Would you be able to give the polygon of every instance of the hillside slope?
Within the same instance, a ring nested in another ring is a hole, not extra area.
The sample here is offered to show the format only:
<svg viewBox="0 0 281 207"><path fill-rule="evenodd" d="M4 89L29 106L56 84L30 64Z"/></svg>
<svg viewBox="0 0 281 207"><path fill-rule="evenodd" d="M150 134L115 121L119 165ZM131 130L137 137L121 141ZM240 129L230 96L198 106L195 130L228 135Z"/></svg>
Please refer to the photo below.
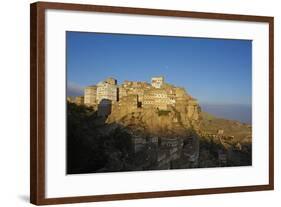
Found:
<svg viewBox="0 0 281 207"><path fill-rule="evenodd" d="M216 117L206 112L201 112L202 118L201 122L201 126L200 128L203 133L210 134L217 134L217 131L222 129L225 136L234 136L235 140L239 141L240 142L251 142L252 134L252 129L251 125L246 124L238 122L239 121L229 120L225 119Z"/></svg>

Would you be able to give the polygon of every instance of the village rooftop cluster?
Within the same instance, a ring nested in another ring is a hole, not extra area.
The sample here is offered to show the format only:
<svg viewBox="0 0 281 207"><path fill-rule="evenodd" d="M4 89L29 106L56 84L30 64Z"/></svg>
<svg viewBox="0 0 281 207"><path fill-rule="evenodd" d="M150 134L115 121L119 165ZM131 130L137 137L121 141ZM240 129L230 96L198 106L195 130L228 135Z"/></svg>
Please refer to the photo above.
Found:
<svg viewBox="0 0 281 207"><path fill-rule="evenodd" d="M98 84L85 87L84 92L84 96L72 97L68 97L68 101L76 103L78 105L82 105L90 106L97 110L100 116L109 116L112 106L118 104L126 103L127 107L148 108L156 108L160 110L166 110L170 106L175 106L181 102L187 100L191 103L197 104L197 100L193 98L187 94L184 88L180 87L176 87L173 85L166 83L163 76L157 76L151 78L151 83L136 81L124 81L121 85L117 85L117 80L111 77L105 80L98 83Z"/></svg>

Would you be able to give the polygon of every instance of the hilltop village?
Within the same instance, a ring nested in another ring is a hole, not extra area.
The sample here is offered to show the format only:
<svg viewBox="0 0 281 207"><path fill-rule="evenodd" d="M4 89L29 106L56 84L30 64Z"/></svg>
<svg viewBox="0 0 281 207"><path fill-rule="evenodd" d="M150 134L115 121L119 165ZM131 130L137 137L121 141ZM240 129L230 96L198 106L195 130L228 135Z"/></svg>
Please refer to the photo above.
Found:
<svg viewBox="0 0 281 207"><path fill-rule="evenodd" d="M117 86L117 80L113 78L108 78L105 80L100 82L96 85L89 86L84 89L84 96L79 96L74 99L68 98L68 100L74 102L79 105L82 104L92 107L98 111L99 116L106 116L110 115L112 110L117 107L120 111L123 109L122 105L126 104L126 107L123 108L129 111L134 110L138 108L153 108L161 110L166 110L170 107L175 107L181 111L180 107L183 105L188 105L189 117L193 114L198 114L196 110L199 110L197 100L193 98L187 94L184 88L180 87L176 87L172 85L164 82L164 76L159 76L157 77L152 77L151 84L146 82L128 81L124 81L121 85ZM192 117L197 120L200 117Z"/></svg>
<svg viewBox="0 0 281 207"><path fill-rule="evenodd" d="M163 169L178 169L183 168L206 167L245 165L251 164L249 154L250 152L249 145L244 145L233 136L232 131L224 134L224 128L210 128L212 121L206 120L196 99L189 95L184 88L175 86L166 82L163 76L151 77L151 83L135 81L125 81L118 86L117 80L113 78L109 78L94 85L89 86L84 89L84 96L72 97L67 97L68 103L83 107L95 113L92 123L90 127L95 128L95 140L101 140L103 146L104 137L110 137L110 143L116 143L111 137L118 137L121 132L123 137L128 137L128 147L125 154L123 149L121 150L110 147L104 151L107 163L91 171L98 172L142 170ZM247 136L249 144L251 141L251 129L237 122L228 122L222 121L229 126L234 126L240 133L241 129L246 129L246 133L242 134L243 139ZM217 120L212 120L215 124ZM92 142L91 138L87 138Z"/></svg>

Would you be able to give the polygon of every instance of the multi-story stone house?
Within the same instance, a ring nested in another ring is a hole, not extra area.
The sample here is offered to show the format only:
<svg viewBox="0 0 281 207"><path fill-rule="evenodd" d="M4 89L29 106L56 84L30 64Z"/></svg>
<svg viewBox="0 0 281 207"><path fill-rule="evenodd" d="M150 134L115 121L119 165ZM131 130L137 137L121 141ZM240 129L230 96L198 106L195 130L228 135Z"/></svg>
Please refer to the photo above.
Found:
<svg viewBox="0 0 281 207"><path fill-rule="evenodd" d="M152 77L151 81L151 85L155 88L161 88L164 83L164 77L162 76L158 76L156 77Z"/></svg>
<svg viewBox="0 0 281 207"><path fill-rule="evenodd" d="M136 95L127 95L129 96L124 96L119 99L117 103L116 101L112 106L112 109L115 113L116 116L123 116L129 113L135 112L138 107L138 96Z"/></svg>
<svg viewBox="0 0 281 207"><path fill-rule="evenodd" d="M125 96L132 95L137 95L138 97L139 104L141 105L143 101L144 91L147 89L152 88L151 85L145 82L126 81L125 81L124 82L119 88L119 98L121 98Z"/></svg>
<svg viewBox="0 0 281 207"><path fill-rule="evenodd" d="M196 101L191 98L186 92L184 88L176 87L170 84L164 82L164 76L151 77L151 84L146 82L132 81L124 81L119 87L117 84L117 80L113 78L108 78L105 80L100 82L96 85L86 87L84 91L84 104L90 106L96 106L97 109L103 110L102 114L106 116L113 109L108 107L115 107L119 105L126 105L125 107L132 109L136 107L139 108L156 108L162 110L167 110L169 106L174 106L181 111L185 111L186 102L189 101L194 102L194 105L197 105ZM189 104L189 113L193 113L192 104ZM117 105L114 103L118 103Z"/></svg>
<svg viewBox="0 0 281 207"><path fill-rule="evenodd" d="M97 101L98 105L102 100L109 100L113 102L116 102L118 99L118 93L117 80L116 80L112 78L109 78L105 80L98 83L97 86Z"/></svg>
<svg viewBox="0 0 281 207"><path fill-rule="evenodd" d="M165 89L154 88L152 89L146 90L144 91L143 106L145 108L154 107L152 108L157 108L161 110L167 110L167 109L169 105L173 105L175 104L175 100L171 97L170 97Z"/></svg>
<svg viewBox="0 0 281 207"><path fill-rule="evenodd" d="M97 86L93 85L94 86L89 86L84 89L84 104L88 106L93 106L97 104Z"/></svg>

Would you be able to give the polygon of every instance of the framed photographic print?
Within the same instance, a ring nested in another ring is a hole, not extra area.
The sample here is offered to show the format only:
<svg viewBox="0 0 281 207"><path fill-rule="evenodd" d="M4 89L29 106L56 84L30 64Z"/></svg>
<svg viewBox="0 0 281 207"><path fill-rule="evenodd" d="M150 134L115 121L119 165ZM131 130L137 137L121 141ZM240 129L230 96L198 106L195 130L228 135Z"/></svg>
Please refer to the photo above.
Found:
<svg viewBox="0 0 281 207"><path fill-rule="evenodd" d="M179 11L60 3L38 2L31 4L31 31L30 35L31 69L31 128L30 157L31 161L30 186L31 202L36 205L163 197L268 190L274 189L273 102L273 17Z"/></svg>

